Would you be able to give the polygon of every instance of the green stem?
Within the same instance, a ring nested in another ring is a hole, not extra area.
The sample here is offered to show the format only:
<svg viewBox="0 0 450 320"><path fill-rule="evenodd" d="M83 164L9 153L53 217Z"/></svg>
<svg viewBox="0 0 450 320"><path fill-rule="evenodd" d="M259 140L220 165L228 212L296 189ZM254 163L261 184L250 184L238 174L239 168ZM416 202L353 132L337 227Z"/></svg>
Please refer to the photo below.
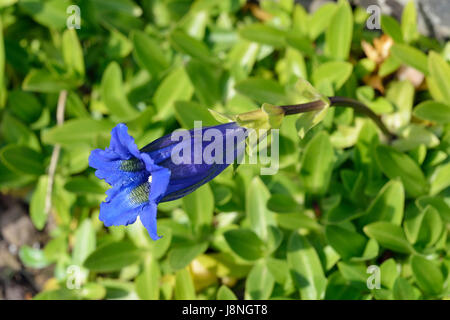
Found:
<svg viewBox="0 0 450 320"><path fill-rule="evenodd" d="M391 133L387 128L382 121L380 117L364 104L356 100L348 98L342 97L332 96L334 97L328 97L330 102L330 106L337 107L350 107L356 111L365 115L371 119L389 139L391 141L396 138L395 134ZM289 115L321 110L325 106L325 102L321 100L311 102L302 104L290 105L285 105L280 107L283 108L285 115Z"/></svg>

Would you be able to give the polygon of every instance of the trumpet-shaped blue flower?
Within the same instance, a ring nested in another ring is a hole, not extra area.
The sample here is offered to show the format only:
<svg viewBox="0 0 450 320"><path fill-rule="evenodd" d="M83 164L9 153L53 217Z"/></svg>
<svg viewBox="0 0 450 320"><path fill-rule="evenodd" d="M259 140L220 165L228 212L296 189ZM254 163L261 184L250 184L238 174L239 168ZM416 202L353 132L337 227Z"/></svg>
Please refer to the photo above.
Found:
<svg viewBox="0 0 450 320"><path fill-rule="evenodd" d="M233 160L242 155L244 149L242 145L245 139L245 134L235 134L245 132L243 128L232 122L225 124L186 131L188 139L174 140L171 134L158 139L139 150L132 137L128 134L126 125L120 124L113 128L109 148L93 150L89 158L89 165L97 170L95 174L99 179L103 179L113 187L106 191L107 197L105 201L101 203L99 219L107 226L129 225L135 222L138 216L152 239L156 240L160 238L157 233L157 206L159 202L175 200L192 192L218 175L230 164L230 158L226 158L226 153L220 150L225 150L227 141L232 137L233 146L238 146L231 152ZM216 133L215 138L222 141L213 141L220 146L202 161L197 161L199 153L203 151L211 142L203 140L203 133L209 129L214 129ZM183 151L183 159L188 161L179 161L173 156L175 149Z"/></svg>

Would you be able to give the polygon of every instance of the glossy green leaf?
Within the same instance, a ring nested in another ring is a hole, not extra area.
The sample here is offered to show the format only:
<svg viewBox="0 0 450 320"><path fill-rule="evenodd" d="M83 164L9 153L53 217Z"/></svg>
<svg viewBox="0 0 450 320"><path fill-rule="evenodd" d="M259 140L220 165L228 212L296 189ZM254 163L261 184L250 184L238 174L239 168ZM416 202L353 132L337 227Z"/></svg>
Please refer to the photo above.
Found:
<svg viewBox="0 0 450 320"><path fill-rule="evenodd" d="M414 40L418 37L417 24L417 13L414 1L410 1L404 6L401 19L401 29L403 37L407 43L409 43Z"/></svg>
<svg viewBox="0 0 450 320"><path fill-rule="evenodd" d="M444 281L443 276L439 268L433 262L426 259L420 256L415 255L411 259L411 268L416 282L421 289L427 294L434 295L439 294L442 290Z"/></svg>
<svg viewBox="0 0 450 320"><path fill-rule="evenodd" d="M169 67L169 63L167 58L161 47L158 42L143 32L137 31L132 35L133 47L133 56L137 62L140 66L148 71L152 77L157 77L165 70Z"/></svg>
<svg viewBox="0 0 450 320"><path fill-rule="evenodd" d="M140 298L144 300L159 300L160 288L160 283L159 283L161 275L159 264L155 260L150 258L146 260L144 264L144 268L141 274L135 279L136 291Z"/></svg>
<svg viewBox="0 0 450 320"><path fill-rule="evenodd" d="M416 197L425 194L428 190L428 184L419 166L407 155L396 150L391 147L383 145L381 145L376 148L376 160L384 174L391 179L400 178L408 196Z"/></svg>
<svg viewBox="0 0 450 320"><path fill-rule="evenodd" d="M193 260L198 256L206 251L208 244L206 243L195 243L191 244L187 243L179 246L180 247L175 247L170 251L168 255L169 259L169 263L173 270L177 270L181 269L185 267Z"/></svg>
<svg viewBox="0 0 450 320"><path fill-rule="evenodd" d="M236 230L231 230L224 233L225 240L232 251L242 258L250 261L259 259L263 256L264 248L264 244L253 231L246 229L234 229Z"/></svg>
<svg viewBox="0 0 450 320"><path fill-rule="evenodd" d="M338 60L344 60L348 58L352 41L353 25L353 19L352 10L349 3L346 1L340 1L337 9L332 17L325 36L326 43L325 52L330 56Z"/></svg>
<svg viewBox="0 0 450 320"><path fill-rule="evenodd" d="M100 272L107 272L119 270L126 266L136 263L142 258L142 252L130 242L113 242L100 247L90 254L84 262L84 266L90 270Z"/></svg>
<svg viewBox="0 0 450 320"><path fill-rule="evenodd" d="M289 239L287 251L287 259L290 270L296 286L299 289L302 299L321 299L324 297L327 280L324 274L317 252L307 239L294 231Z"/></svg>
<svg viewBox="0 0 450 320"><path fill-rule="evenodd" d="M396 19L390 16L384 15L382 15L381 20L381 27L384 33L388 34L394 41L396 43L402 43L403 41L403 37L402 30L400 25Z"/></svg>
<svg viewBox="0 0 450 320"><path fill-rule="evenodd" d="M154 102L156 107L158 111L158 115L162 118L165 118L173 113L173 109L176 101L185 100L189 100L193 93L194 89L184 68L181 67L174 70L166 76L157 89L154 96Z"/></svg>
<svg viewBox="0 0 450 320"><path fill-rule="evenodd" d="M335 88L337 89L341 88L344 83L345 83L350 76L352 72L353 68L351 64L347 62L339 61L335 61L333 62L329 62L322 64L317 68L313 72L312 78L316 86L319 86L321 82L326 81L330 82L330 83L334 84Z"/></svg>
<svg viewBox="0 0 450 320"><path fill-rule="evenodd" d="M431 186L430 193L431 195L435 195L450 186L450 163L446 163L438 167L431 177Z"/></svg>
<svg viewBox="0 0 450 320"><path fill-rule="evenodd" d="M191 276L188 270L189 269L181 269L183 270L179 270L176 274L174 294L175 295L175 299L180 300L191 300L196 298L194 284Z"/></svg>
<svg viewBox="0 0 450 320"><path fill-rule="evenodd" d="M285 43L284 40L285 34L283 31L267 25L257 23L255 24L248 25L238 30L241 37L254 42L258 43L272 46L278 48L283 47Z"/></svg>
<svg viewBox="0 0 450 320"><path fill-rule="evenodd" d="M231 289L224 285L222 285L219 289L217 293L217 300L237 300L237 298L236 296Z"/></svg>
<svg viewBox="0 0 450 320"><path fill-rule="evenodd" d="M334 152L328 134L325 132L320 132L314 136L308 144L304 152L301 165L300 176L307 192L315 194L321 194L325 193L330 182L333 164L335 160Z"/></svg>
<svg viewBox="0 0 450 320"><path fill-rule="evenodd" d="M404 44L394 44L391 48L391 54L397 59L405 64L410 66L416 69L425 74L428 74L428 70L427 66L428 64L427 57L424 53L417 49L411 46Z"/></svg>
<svg viewBox="0 0 450 320"><path fill-rule="evenodd" d="M46 223L49 213L45 212L46 202L46 197L48 190L47 191L48 183L48 176L44 175L39 178L39 179L30 201L30 216L32 221L34 225L38 230L42 230Z"/></svg>
<svg viewBox="0 0 450 320"><path fill-rule="evenodd" d="M406 279L399 277L398 277L395 282L393 289L393 294L395 299L398 300L416 300L418 297L415 291L416 288L411 285Z"/></svg>
<svg viewBox="0 0 450 320"><path fill-rule="evenodd" d="M448 62L440 55L433 51L430 51L428 58L428 68L430 75L433 80L434 84L442 97L440 102L448 104L450 100L450 66Z"/></svg>
<svg viewBox="0 0 450 320"><path fill-rule="evenodd" d="M403 184L397 180L391 180L381 189L377 196L372 202L368 208L362 220L363 225L378 221L387 221L397 225L401 224L403 218L404 204L405 198Z"/></svg>
<svg viewBox="0 0 450 320"><path fill-rule="evenodd" d="M13 145L8 145L0 150L0 159L7 167L16 172L25 174L34 175L40 175L45 173L45 169L43 161L44 160L42 155L34 150L24 146Z"/></svg>
<svg viewBox="0 0 450 320"><path fill-rule="evenodd" d="M327 225L325 230L325 234L327 239L329 243L343 259L347 260L353 257L362 257L367 243L367 239L363 236L355 231L349 230L340 226L336 225Z"/></svg>
<svg viewBox="0 0 450 320"><path fill-rule="evenodd" d="M259 103L268 103L276 105L285 100L285 91L283 87L279 84L273 80L269 80L257 78L249 78L240 82L235 85L235 89L239 92L245 95Z"/></svg>
<svg viewBox="0 0 450 320"><path fill-rule="evenodd" d="M101 84L101 95L104 102L111 114L117 117L122 121L126 119L131 119L137 116L138 114L137 110L132 107L129 102L124 91L123 83L122 78L122 72L119 64L115 62L111 62L106 69L103 74Z"/></svg>
<svg viewBox="0 0 450 320"><path fill-rule="evenodd" d="M267 300L270 296L274 287L275 281L264 261L260 261L254 265L247 277L245 289L245 295L246 299L253 300Z"/></svg>
<svg viewBox="0 0 450 320"><path fill-rule="evenodd" d="M204 229L210 227L212 222L214 207L214 196L208 183L187 196L183 197L183 207L195 229L198 230Z"/></svg>
<svg viewBox="0 0 450 320"><path fill-rule="evenodd" d="M83 51L76 32L75 29L68 29L64 31L62 38L62 48L63 58L69 73L73 74L76 77L83 77L85 73L85 68L84 64Z"/></svg>
<svg viewBox="0 0 450 320"><path fill-rule="evenodd" d="M202 42L192 37L180 30L176 30L170 34L170 41L172 45L177 51L181 52L201 61L209 63L216 63L217 59L211 53L208 47Z"/></svg>
<svg viewBox="0 0 450 320"><path fill-rule="evenodd" d="M425 101L421 103L414 108L414 116L426 120L444 124L450 123L450 105L434 101L428 100L430 101Z"/></svg>
<svg viewBox="0 0 450 320"><path fill-rule="evenodd" d="M412 248L410 244L407 240L404 232L402 228L389 222L379 221L365 226L363 230L370 237L375 239L382 246L391 250L402 253L412 253Z"/></svg>

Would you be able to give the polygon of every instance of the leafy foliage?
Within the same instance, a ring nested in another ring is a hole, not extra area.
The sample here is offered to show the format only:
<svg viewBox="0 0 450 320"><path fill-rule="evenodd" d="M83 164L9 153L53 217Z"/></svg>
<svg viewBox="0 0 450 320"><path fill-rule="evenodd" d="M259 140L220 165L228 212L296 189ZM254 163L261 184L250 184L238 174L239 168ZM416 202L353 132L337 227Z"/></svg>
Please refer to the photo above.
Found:
<svg viewBox="0 0 450 320"><path fill-rule="evenodd" d="M81 30L66 30L68 0L18 0L2 4L0 19L0 107L1 118L0 191L23 195L36 229L43 230L50 218L45 209L49 178L47 171L55 144L62 147L52 190L52 239L40 249L24 246L19 251L24 266L38 269L54 265L54 278L35 299L233 299L237 298L258 299L284 298L303 299L437 299L450 297L449 278L450 166L450 80L449 47L417 33L415 5L407 5L400 23L389 17L382 17L382 32L394 40L388 58L372 59L360 44L378 39L380 31L364 29L367 15L363 9L352 9L346 1L328 3L310 15L292 0L260 1L260 8L241 0L153 1L115 0L77 0L81 10ZM329 108L320 123L308 131L304 115L286 117L280 131L280 171L274 176L259 176L260 165L242 164L234 172L232 167L188 197L159 205L158 229L163 238L153 243L139 221L131 226L104 228L97 215L106 187L88 167L89 151L107 146L111 129L117 122L126 122L140 147L179 127L192 128L194 120L203 120L206 126L217 123L206 108L225 114L237 114L258 108L262 104L301 103L289 91L300 76L310 81L322 94L358 98L375 111L399 138L389 144L371 121L345 108ZM56 125L56 101L61 90L68 90L64 124ZM368 289L369 265L380 266L381 288ZM413 67L426 78L418 86L400 74L405 67ZM66 285L73 274L67 270L76 270L81 279L81 289L70 289Z"/></svg>

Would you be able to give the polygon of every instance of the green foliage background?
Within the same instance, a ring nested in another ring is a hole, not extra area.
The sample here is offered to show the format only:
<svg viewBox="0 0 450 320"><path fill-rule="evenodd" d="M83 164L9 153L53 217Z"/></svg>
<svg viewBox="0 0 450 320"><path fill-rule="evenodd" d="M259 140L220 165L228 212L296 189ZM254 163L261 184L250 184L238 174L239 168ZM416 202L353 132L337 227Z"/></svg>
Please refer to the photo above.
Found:
<svg viewBox="0 0 450 320"><path fill-rule="evenodd" d="M382 31L395 41L389 56L379 67L362 53L361 41L371 42L381 32L364 28L368 16L363 9L352 9L346 1L327 4L311 15L291 0L261 1L260 8L246 6L243 0L79 0L0 0L0 109L1 115L0 190L24 198L35 227L42 231L49 219L44 210L48 180L47 171L54 145L62 146L53 188L51 240L41 250L23 245L19 255L25 266L38 269L54 264L54 277L36 299L234 299L440 299L450 297L449 282L450 161L450 46L420 35L416 29L416 12L413 4L407 5L400 23L389 17L382 17ZM389 145L370 120L355 114L351 108L330 108L322 122L304 134L302 117L286 117L281 128L279 173L272 176L259 176L259 165L241 165L235 173L231 168L189 196L159 206L158 229L163 238L153 243L140 223L106 229L98 219L98 209L108 185L96 179L87 161L91 149L108 146L110 129L119 122L126 122L140 147L179 127L192 128L194 120L203 120L204 126L217 123L206 108L233 115L258 108L263 103L281 104L289 102L289 88L300 77L307 79L323 94L357 98L373 109L399 138ZM396 71L406 64L425 74L425 84L416 89L410 81L397 78ZM67 6L77 4L81 10L81 30L67 30ZM64 125L56 126L56 106L60 90L69 90ZM368 289L369 265L380 266L381 289ZM364 76L382 76L386 90L382 93L363 83ZM70 290L66 285L72 281L73 270L81 270L82 288Z"/></svg>

